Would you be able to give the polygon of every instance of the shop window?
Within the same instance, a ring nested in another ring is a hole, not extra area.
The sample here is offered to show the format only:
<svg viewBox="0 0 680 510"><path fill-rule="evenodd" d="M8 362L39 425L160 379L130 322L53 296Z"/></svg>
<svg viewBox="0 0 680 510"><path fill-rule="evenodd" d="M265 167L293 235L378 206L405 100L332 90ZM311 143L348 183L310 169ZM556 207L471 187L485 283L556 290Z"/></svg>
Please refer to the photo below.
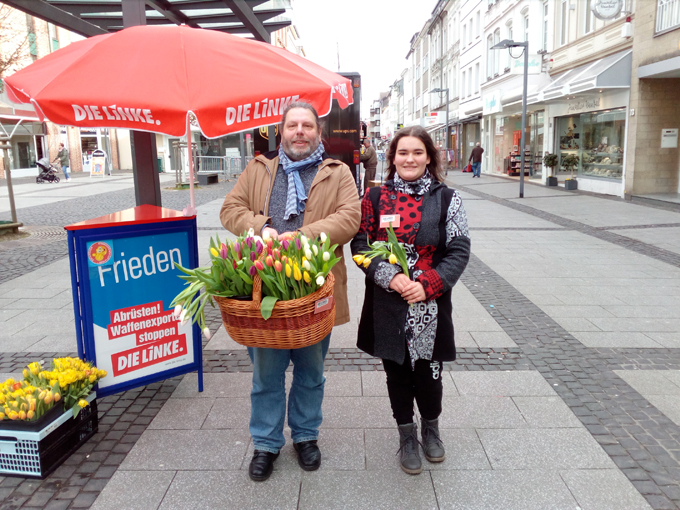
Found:
<svg viewBox="0 0 680 510"><path fill-rule="evenodd" d="M556 123L557 130L556 137L560 159L569 154L575 154L579 157L580 163L578 169L579 175L607 179L621 179L623 171L624 139L625 131L625 108L592 112L557 118Z"/></svg>
<svg viewBox="0 0 680 510"><path fill-rule="evenodd" d="M567 42L568 33L567 35L568 27L568 9L569 9L567 0L562 0L560 8L560 45L565 45Z"/></svg>

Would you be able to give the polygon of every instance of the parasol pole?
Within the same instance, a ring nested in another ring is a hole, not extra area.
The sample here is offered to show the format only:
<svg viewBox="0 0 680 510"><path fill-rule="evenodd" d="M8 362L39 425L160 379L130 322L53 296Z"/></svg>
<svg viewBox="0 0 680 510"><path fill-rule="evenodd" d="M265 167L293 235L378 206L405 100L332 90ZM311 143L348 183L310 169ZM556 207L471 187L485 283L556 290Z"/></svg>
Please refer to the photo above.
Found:
<svg viewBox="0 0 680 510"><path fill-rule="evenodd" d="M196 215L194 191L193 162L193 154L190 127L190 117L187 111L186 121L187 133L188 166L189 170L190 198L190 205L182 211L186 217Z"/></svg>

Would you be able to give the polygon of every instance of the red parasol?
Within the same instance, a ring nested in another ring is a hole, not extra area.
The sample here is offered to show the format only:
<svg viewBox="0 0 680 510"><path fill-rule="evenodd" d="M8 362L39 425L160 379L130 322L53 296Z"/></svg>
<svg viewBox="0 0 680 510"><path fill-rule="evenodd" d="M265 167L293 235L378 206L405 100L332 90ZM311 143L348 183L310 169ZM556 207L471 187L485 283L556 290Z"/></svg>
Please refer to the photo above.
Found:
<svg viewBox="0 0 680 510"><path fill-rule="evenodd" d="M136 26L111 34L96 36L69 45L39 60L5 79L9 98L17 102L33 104L39 117L61 125L84 127L113 127L162 133L173 136L189 134L188 112L193 112L204 137L214 138L279 122L285 105L298 98L312 104L322 117L329 113L334 97L343 109L353 102L351 81L278 47L219 32L182 26ZM190 163L190 182L193 186L192 168ZM191 209L194 204L192 188Z"/></svg>

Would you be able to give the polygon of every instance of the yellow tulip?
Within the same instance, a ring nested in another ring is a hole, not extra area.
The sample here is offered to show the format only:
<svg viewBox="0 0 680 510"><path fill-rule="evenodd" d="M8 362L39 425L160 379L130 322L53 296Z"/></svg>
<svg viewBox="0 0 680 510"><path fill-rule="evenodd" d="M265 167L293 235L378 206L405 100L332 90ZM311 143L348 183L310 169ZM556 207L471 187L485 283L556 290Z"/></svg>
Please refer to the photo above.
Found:
<svg viewBox="0 0 680 510"><path fill-rule="evenodd" d="M4 420L5 416L4 413L0 412L0 421Z"/></svg>
<svg viewBox="0 0 680 510"><path fill-rule="evenodd" d="M293 270L293 275L296 281L300 281L302 278L302 274L298 265L296 264L295 263Z"/></svg>
<svg viewBox="0 0 680 510"><path fill-rule="evenodd" d="M363 255L355 255L354 254L353 259L357 265L361 265L363 262L365 258Z"/></svg>
<svg viewBox="0 0 680 510"><path fill-rule="evenodd" d="M89 405L89 404L86 400L82 399L81 398L78 402L78 405L82 408L83 408Z"/></svg>
<svg viewBox="0 0 680 510"><path fill-rule="evenodd" d="M218 257L219 257L219 252L213 247L214 248L210 248L210 251L213 256Z"/></svg>
<svg viewBox="0 0 680 510"><path fill-rule="evenodd" d="M292 270L290 265L286 264L285 269L285 271L286 277L290 278Z"/></svg>
<svg viewBox="0 0 680 510"><path fill-rule="evenodd" d="M309 284L311 282L311 278L308 272L306 271L304 271L303 276L304 281Z"/></svg>
<svg viewBox="0 0 680 510"><path fill-rule="evenodd" d="M25 420L26 418L26 412L22 410L18 414L18 418L21 420Z"/></svg>
<svg viewBox="0 0 680 510"><path fill-rule="evenodd" d="M32 420L35 414L34 411L30 410L26 413L26 415L27 419Z"/></svg>
<svg viewBox="0 0 680 510"><path fill-rule="evenodd" d="M12 420L16 420L19 418L19 414L15 411L11 411L8 415L9 419Z"/></svg>
<svg viewBox="0 0 680 510"><path fill-rule="evenodd" d="M396 255L392 254L390 254L389 259L388 259L390 264L396 265L398 262Z"/></svg>
<svg viewBox="0 0 680 510"><path fill-rule="evenodd" d="M58 392L54 394L54 401L58 403L61 398L60 392L59 394Z"/></svg>
<svg viewBox="0 0 680 510"><path fill-rule="evenodd" d="M23 373L24 378L27 378L29 375L29 371L26 369L24 369L22 373Z"/></svg>
<svg viewBox="0 0 680 510"><path fill-rule="evenodd" d="M365 258L362 263L362 264L364 268L368 268L371 263L371 259L369 258Z"/></svg>

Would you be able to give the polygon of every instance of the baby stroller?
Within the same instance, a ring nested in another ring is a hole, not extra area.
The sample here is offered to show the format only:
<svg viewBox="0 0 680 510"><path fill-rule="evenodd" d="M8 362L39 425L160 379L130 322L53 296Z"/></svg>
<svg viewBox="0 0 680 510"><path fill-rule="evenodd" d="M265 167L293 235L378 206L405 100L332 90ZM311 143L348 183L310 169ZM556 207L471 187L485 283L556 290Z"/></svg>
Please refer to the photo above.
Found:
<svg viewBox="0 0 680 510"><path fill-rule="evenodd" d="M51 183L58 183L60 179L57 174L60 169L55 165L50 163L48 158L45 157L40 159L37 163L38 169L40 170L40 174L36 178L36 183L50 182Z"/></svg>

